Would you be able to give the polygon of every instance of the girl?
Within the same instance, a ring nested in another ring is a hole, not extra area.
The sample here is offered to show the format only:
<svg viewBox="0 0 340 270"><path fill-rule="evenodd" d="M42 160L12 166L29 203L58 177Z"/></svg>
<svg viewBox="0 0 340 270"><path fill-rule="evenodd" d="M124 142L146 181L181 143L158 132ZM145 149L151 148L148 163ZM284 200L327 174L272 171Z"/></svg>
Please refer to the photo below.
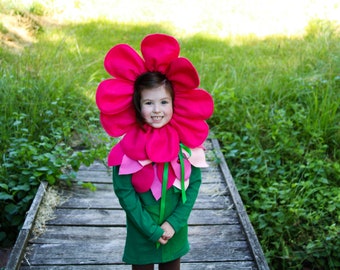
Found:
<svg viewBox="0 0 340 270"><path fill-rule="evenodd" d="M188 234L188 219L196 199L201 181L201 173L199 168L207 166L202 146L209 130L205 120L210 117L213 111L213 102L211 97L205 90L197 89L199 78L193 65L185 58L179 57L179 44L173 37L160 34L153 34L144 38L141 45L143 60L128 44L119 44L109 51L104 62L105 68L114 78L103 81L98 87L96 98L101 114L101 123L110 136L124 136L111 151L108 158L108 164L113 167L113 182L114 190L126 214L127 232L123 261L132 265L132 269L154 269L154 264L159 263L159 270L180 269L180 258L189 251Z"/></svg>

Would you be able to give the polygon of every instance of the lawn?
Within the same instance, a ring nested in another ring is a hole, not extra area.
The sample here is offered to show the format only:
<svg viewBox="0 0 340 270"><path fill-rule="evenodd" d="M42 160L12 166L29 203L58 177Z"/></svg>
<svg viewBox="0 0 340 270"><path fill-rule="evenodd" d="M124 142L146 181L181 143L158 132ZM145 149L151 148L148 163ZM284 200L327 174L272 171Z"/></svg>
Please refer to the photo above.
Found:
<svg viewBox="0 0 340 270"><path fill-rule="evenodd" d="M0 47L0 97L1 105L0 122L1 138L0 197L1 215L0 240L2 247L12 244L20 227L40 181L45 179L51 184L70 183L81 164L89 164L96 159L105 160L107 152L114 141L101 132L94 98L97 85L103 79L108 77L103 68L103 59L109 48L118 43L128 43L139 51L139 42L147 33L161 32L176 36L182 45L181 54L192 61L200 74L201 86L213 95L215 102L215 112L209 123L214 136L220 141L225 156L271 269L301 269L307 267L317 269L338 269L340 265L339 249L340 197L340 167L339 163L340 121L340 44L338 15L340 7L337 1L222 1L178 1L129 1L128 8L125 1L11 1L1 0Z"/></svg>

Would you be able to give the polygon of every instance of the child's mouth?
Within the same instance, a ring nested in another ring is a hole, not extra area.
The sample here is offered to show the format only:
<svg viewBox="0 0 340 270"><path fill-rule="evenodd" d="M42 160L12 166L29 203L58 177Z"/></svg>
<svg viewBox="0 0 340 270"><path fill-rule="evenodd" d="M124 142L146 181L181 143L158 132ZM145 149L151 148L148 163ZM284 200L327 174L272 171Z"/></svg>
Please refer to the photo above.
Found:
<svg viewBox="0 0 340 270"><path fill-rule="evenodd" d="M163 116L153 116L150 118L154 121L159 121L163 119Z"/></svg>

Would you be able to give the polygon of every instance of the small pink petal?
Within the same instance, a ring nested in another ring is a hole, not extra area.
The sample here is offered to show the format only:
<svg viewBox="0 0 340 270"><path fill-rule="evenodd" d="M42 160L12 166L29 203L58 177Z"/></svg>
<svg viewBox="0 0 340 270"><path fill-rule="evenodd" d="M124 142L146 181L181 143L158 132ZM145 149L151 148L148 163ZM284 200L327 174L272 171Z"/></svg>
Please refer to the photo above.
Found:
<svg viewBox="0 0 340 270"><path fill-rule="evenodd" d="M126 174L132 174L142 169L143 167L138 161L130 159L128 156L124 155L123 158L119 171L119 174L125 175Z"/></svg>
<svg viewBox="0 0 340 270"><path fill-rule="evenodd" d="M169 65L173 60L178 58L180 50L179 44L177 40L171 36L163 34L152 34L147 36L142 40L141 45L141 51L145 61L145 65L148 71L157 71L165 73Z"/></svg>
<svg viewBox="0 0 340 270"><path fill-rule="evenodd" d="M154 180L155 172L154 174L154 169L152 165L153 164L151 164L144 167L143 168L143 169L137 172L132 175L132 184L137 192L141 193L146 192L149 190Z"/></svg>
<svg viewBox="0 0 340 270"><path fill-rule="evenodd" d="M109 50L104 60L104 66L108 73L114 77L128 80L133 81L141 74L146 71L143 59L139 55L132 47L127 44L118 44Z"/></svg>
<svg viewBox="0 0 340 270"><path fill-rule="evenodd" d="M139 160L138 162L143 166L145 166L153 162L150 160Z"/></svg>
<svg viewBox="0 0 340 270"><path fill-rule="evenodd" d="M124 154L122 149L120 143L117 143L111 150L108 156L108 166L116 166L121 164Z"/></svg>
<svg viewBox="0 0 340 270"><path fill-rule="evenodd" d="M156 200L159 200L160 196L161 198L162 190L162 185L160 180L158 179L157 174L158 173L155 173L155 177L153 182L151 186L151 191L153 195Z"/></svg>
<svg viewBox="0 0 340 270"><path fill-rule="evenodd" d="M169 165L168 170L168 176L167 189L169 189L173 184L175 180L176 176L171 165L170 167ZM164 169L164 163L157 163L157 177L162 181L164 181L163 177Z"/></svg>
<svg viewBox="0 0 340 270"><path fill-rule="evenodd" d="M97 89L96 96L96 102L98 107L101 112L108 114L114 114L119 113L125 110L130 107L132 103L133 89L133 84L129 81L117 79L109 79L102 81L99 85Z"/></svg>
<svg viewBox="0 0 340 270"><path fill-rule="evenodd" d="M175 179L173 186L174 186L179 189L181 190L182 189L182 185L180 180L179 179ZM190 179L186 179L184 182L185 191L188 187L189 185L190 180L189 182Z"/></svg>
<svg viewBox="0 0 340 270"><path fill-rule="evenodd" d="M188 160L194 166L200 168L204 168L209 167L209 166L206 161L205 153L204 149L200 148L189 149L191 150L191 155Z"/></svg>
<svg viewBox="0 0 340 270"><path fill-rule="evenodd" d="M181 179L181 165L178 159L174 160L171 163L172 168L177 179ZM184 179L188 179L190 177L191 171L191 165L187 159L184 159Z"/></svg>
<svg viewBox="0 0 340 270"><path fill-rule="evenodd" d="M177 91L181 91L186 90L197 88L199 85L199 77L197 72L195 68L191 62L187 59L182 57L178 58L171 62L169 66L169 68L166 73L167 78L171 81L177 94Z"/></svg>
<svg viewBox="0 0 340 270"><path fill-rule="evenodd" d="M127 109L127 110L120 113L114 114L108 114L100 113L100 121L104 129L110 136L114 137L118 137L124 134L130 129L135 126L136 126L135 113L134 109L131 107Z"/></svg>

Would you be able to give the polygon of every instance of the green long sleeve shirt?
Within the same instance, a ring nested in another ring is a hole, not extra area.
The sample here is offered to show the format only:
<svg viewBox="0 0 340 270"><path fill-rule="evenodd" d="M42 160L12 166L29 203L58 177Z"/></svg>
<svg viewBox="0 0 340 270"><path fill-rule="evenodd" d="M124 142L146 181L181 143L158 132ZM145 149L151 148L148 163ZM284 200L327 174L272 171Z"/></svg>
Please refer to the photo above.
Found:
<svg viewBox="0 0 340 270"><path fill-rule="evenodd" d="M120 203L126 214L127 232L124 252L123 261L130 264L142 264L159 263L171 261L181 257L189 251L188 232L188 219L198 194L201 181L201 169L192 166L192 170L189 182L189 186L186 191L187 200L183 205L180 190L174 187L167 190L166 195L165 220L159 223L160 209L160 200L156 201L151 192L137 193L134 189L131 182L131 175L119 175L119 165L113 168L113 185L115 193L118 198ZM163 233L163 229L159 226L166 220L175 229L175 235L170 239L166 245L161 245L157 249L156 244Z"/></svg>

